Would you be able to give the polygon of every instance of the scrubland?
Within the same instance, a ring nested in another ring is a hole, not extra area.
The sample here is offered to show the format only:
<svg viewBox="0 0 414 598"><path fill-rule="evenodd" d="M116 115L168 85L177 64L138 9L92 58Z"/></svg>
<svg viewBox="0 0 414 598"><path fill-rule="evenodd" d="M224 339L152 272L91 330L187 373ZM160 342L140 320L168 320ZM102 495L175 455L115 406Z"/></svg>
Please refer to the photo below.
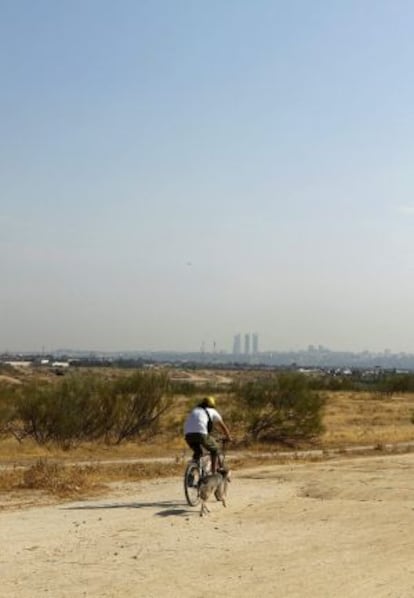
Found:
<svg viewBox="0 0 414 598"><path fill-rule="evenodd" d="M360 452L376 450L391 452L409 451L414 438L413 414L414 410L414 393L391 394L374 391L320 391L324 403L321 412L322 428L320 433L312 437L288 442L269 441L258 438L254 441L246 435L246 421L242 416L245 405L234 393L228 391L228 385L233 383L238 374L206 371L195 374L182 372L183 379L191 383L193 375L198 383L190 393L172 393L168 407L158 419L156 429L119 443L107 443L101 439L77 442L68 449L53 442L37 443L30 437L19 439L5 432L0 439L0 492L3 508L10 503L10 494L20 499L29 491L35 500L65 499L102 493L113 482L157 478L180 474L189 453L182 436L182 426L186 414L204 392L213 389L217 397L219 408L232 430L234 441L229 449L229 457L240 468L266 462L283 462L293 454L296 460L316 460L324 458L333 451L339 452L358 448ZM15 386L27 382L27 372L18 375L8 372L1 382ZM104 372L98 374L108 377L127 376L125 372ZM56 384L56 377L50 374L47 383ZM33 377L46 376L43 372L29 375ZM219 378L222 385L214 385ZM177 379L181 374L173 373Z"/></svg>

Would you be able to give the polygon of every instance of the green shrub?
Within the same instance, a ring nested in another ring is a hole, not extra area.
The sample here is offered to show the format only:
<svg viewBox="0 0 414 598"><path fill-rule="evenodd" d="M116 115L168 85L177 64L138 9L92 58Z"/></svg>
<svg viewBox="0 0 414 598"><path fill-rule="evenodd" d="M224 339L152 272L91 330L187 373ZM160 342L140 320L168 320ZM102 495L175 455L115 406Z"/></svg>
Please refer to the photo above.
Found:
<svg viewBox="0 0 414 598"><path fill-rule="evenodd" d="M2 382L0 385L0 435L14 434L14 429L13 422L15 414L15 406L17 398L18 386ZM15 436L20 439L19 435Z"/></svg>
<svg viewBox="0 0 414 598"><path fill-rule="evenodd" d="M322 411L325 399L309 388L308 381L303 375L292 373L284 373L278 375L247 382L239 386L236 392L242 403L242 417L248 435L254 440L289 442L313 438L323 432L322 419Z"/></svg>
<svg viewBox="0 0 414 598"><path fill-rule="evenodd" d="M55 442L63 448L68 448L77 442L97 438L101 435L105 424L105 417L100 406L107 391L102 379L92 375L84 376L77 374L66 377L55 384L35 382L24 387L16 404L15 417L22 423L24 434L32 437L39 443Z"/></svg>
<svg viewBox="0 0 414 598"><path fill-rule="evenodd" d="M378 390L386 395L401 394L408 392L414 392L414 374L401 374L397 373L387 375L380 380L378 386Z"/></svg>
<svg viewBox="0 0 414 598"><path fill-rule="evenodd" d="M20 426L22 436L30 436L40 444L54 442L66 449L81 441L103 438L108 442L120 442L137 436L145 431L154 430L160 416L170 405L171 400L168 396L168 377L164 374L147 373L139 371L132 375L115 380L105 380L104 376L77 374L69 375L55 383L35 382L22 387L9 420Z"/></svg>
<svg viewBox="0 0 414 598"><path fill-rule="evenodd" d="M145 432L155 432L160 416L170 407L172 400L169 390L170 386L168 375L164 373L147 373L138 371L132 375L115 381L112 387L106 403L107 413L107 420L110 425L107 431L107 440L113 439L118 445L122 440L136 437Z"/></svg>

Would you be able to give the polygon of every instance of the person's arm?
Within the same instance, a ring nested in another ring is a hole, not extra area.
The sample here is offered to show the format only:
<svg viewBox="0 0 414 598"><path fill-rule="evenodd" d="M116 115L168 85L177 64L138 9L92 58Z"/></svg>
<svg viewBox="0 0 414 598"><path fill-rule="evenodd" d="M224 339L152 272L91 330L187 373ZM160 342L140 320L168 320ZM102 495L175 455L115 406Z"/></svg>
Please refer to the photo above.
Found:
<svg viewBox="0 0 414 598"><path fill-rule="evenodd" d="M226 437L226 439L230 441L232 440L230 432L224 421L217 421L217 425Z"/></svg>

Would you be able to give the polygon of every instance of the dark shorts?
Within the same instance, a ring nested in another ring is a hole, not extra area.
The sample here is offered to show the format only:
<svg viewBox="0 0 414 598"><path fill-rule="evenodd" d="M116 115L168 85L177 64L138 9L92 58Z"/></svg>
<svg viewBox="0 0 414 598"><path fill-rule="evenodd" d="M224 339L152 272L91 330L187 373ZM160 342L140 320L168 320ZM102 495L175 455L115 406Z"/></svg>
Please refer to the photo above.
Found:
<svg viewBox="0 0 414 598"><path fill-rule="evenodd" d="M198 433L190 433L185 436L185 440L194 453L194 460L200 458L202 454L202 447L212 455L217 455L219 450L215 440L212 436Z"/></svg>

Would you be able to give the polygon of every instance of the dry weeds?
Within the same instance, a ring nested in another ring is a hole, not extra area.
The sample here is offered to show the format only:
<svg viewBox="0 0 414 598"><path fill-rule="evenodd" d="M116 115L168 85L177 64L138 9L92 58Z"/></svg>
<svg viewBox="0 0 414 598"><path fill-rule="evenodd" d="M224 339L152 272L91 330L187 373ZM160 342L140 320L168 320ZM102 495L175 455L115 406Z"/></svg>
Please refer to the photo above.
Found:
<svg viewBox="0 0 414 598"><path fill-rule="evenodd" d="M324 418L324 423L326 430L320 440L320 445L325 448L349 446L407 442L414 441L414 426L410 420L414 411L414 394L409 394L389 397L377 393L355 392L332 393L327 396L327 400Z"/></svg>

